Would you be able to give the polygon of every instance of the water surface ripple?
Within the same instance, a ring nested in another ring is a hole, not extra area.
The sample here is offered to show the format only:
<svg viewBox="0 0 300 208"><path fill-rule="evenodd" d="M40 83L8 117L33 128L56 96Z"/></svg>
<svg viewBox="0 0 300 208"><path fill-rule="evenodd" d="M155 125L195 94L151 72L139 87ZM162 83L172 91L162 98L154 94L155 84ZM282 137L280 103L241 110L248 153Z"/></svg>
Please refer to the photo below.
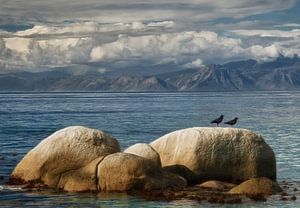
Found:
<svg viewBox="0 0 300 208"><path fill-rule="evenodd" d="M47 192L25 192L21 190L9 188L3 185L13 168L26 152L36 145L44 138L59 129L73 125L81 125L106 131L118 139L123 149L137 142L149 142L168 132L183 128L198 126L209 126L209 121L221 114L225 114L225 120L235 117L240 117L238 127L250 129L263 135L266 141L274 150L277 158L278 180L290 180L300 182L300 92L178 92L173 93L0 93L0 176L4 176L4 180L0 180L0 207L30 207L34 206L45 207L107 207L111 206L118 207L182 207L219 207L219 205L204 204L200 205L193 201L153 202L146 201L142 199L121 194L62 194ZM250 202L242 206L249 207L300 207L300 202L283 202L279 200L269 200L264 203ZM235 207L235 205L226 206L224 207Z"/></svg>

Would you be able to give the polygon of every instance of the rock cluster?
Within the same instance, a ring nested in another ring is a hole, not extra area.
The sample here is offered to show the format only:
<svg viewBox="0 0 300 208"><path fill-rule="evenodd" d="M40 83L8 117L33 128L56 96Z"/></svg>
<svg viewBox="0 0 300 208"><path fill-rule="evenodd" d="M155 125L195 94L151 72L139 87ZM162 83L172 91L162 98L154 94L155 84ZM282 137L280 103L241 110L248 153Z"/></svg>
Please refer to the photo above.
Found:
<svg viewBox="0 0 300 208"><path fill-rule="evenodd" d="M74 126L61 129L40 142L38 145L28 152L25 156L18 164L11 175L12 182L19 181L27 182L38 181L43 183L50 187L63 189L69 191L75 191L96 190L96 186L95 184L96 178L95 171L99 162L106 156L120 151L120 147L118 141L104 132L97 130L79 126Z"/></svg>
<svg viewBox="0 0 300 208"><path fill-rule="evenodd" d="M172 188L181 188L186 186L186 180L180 176L167 172L162 169L159 155L149 144L137 144L125 150L129 153L120 153L120 147L118 141L104 132L97 130L79 126L72 126L56 132L40 142L37 146L27 153L15 168L10 179L10 184L38 184L42 183L51 188L61 189L67 191L77 192L90 191L117 191L146 190Z"/></svg>
<svg viewBox="0 0 300 208"><path fill-rule="evenodd" d="M222 193L222 198L226 195L270 195L282 191L276 181L276 165L275 156L272 150L265 142L261 136L245 129L227 128L190 128L172 132L155 140L149 144L139 143L127 148L124 152L121 152L118 140L101 131L79 126L73 126L58 131L46 138L24 156L11 174L10 184L25 184L25 187L31 187L37 184L41 187L48 187L66 191L79 192L88 191L105 192L124 191L128 192L151 193L169 190L173 191L171 195L166 195L177 197L181 194L188 195L194 191L207 194L209 189L213 193Z"/></svg>

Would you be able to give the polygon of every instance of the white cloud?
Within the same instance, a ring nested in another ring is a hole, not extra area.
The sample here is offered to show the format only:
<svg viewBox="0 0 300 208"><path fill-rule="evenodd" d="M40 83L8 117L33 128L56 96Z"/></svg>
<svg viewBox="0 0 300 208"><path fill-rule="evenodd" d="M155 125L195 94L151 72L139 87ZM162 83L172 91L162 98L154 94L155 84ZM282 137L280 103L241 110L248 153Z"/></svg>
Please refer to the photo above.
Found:
<svg viewBox="0 0 300 208"><path fill-rule="evenodd" d="M120 22L116 23L106 23L104 24L96 22L81 22L60 24L44 25L36 25L32 28L14 33L9 33L10 35L15 37L34 38L45 39L59 37L69 37L67 38L76 37L88 37L97 35L101 35L103 40L103 34L111 37L115 35L115 34L145 32L157 33L162 30L167 29L173 28L175 22L171 21L159 21L157 22L148 22L150 23L138 22L124 23Z"/></svg>
<svg viewBox="0 0 300 208"><path fill-rule="evenodd" d="M200 32L190 31L191 32L172 33L157 35L149 35L133 37L131 36L121 36L114 42L104 44L94 47L91 52L91 62L108 61L113 61L119 59L147 59L156 62L163 59L176 60L176 63L181 63L195 56L201 55L203 57L207 59L211 58L211 55L219 56L220 59L239 55L241 42L237 39L219 37L216 33L205 31Z"/></svg>
<svg viewBox="0 0 300 208"><path fill-rule="evenodd" d="M157 22L151 22L147 24L147 26L152 27L159 27L170 28L174 27L174 21L159 21Z"/></svg>
<svg viewBox="0 0 300 208"><path fill-rule="evenodd" d="M89 59L89 54L93 44L93 40L89 38L68 38L60 39L40 40L36 40L29 38L23 38L16 37L12 38L6 38L2 40L6 50L10 51L6 55L6 57L1 57L0 59L4 59L12 65L22 65L26 67L33 67L46 66L50 67L63 66L87 62Z"/></svg>
<svg viewBox="0 0 300 208"><path fill-rule="evenodd" d="M91 36L92 34L99 33L106 33L118 31L118 32L141 31L149 29L158 29L160 30L164 28L171 28L175 25L173 21L162 21L145 23L136 21L131 23L121 23L123 22L109 24L111 23L102 24L104 23L93 22L89 21L90 22L79 22L67 24L49 25L36 25L32 28L23 31L19 31L13 34L14 36L24 37L40 35L69 35L69 36L73 34L78 35L87 35Z"/></svg>
<svg viewBox="0 0 300 208"><path fill-rule="evenodd" d="M198 59L195 60L191 62L187 63L182 66L185 68L198 68L204 66L202 60L198 58Z"/></svg>
<svg viewBox="0 0 300 208"><path fill-rule="evenodd" d="M6 63L12 65L22 65L30 68L66 66L81 65L89 65L100 66L101 70L117 67L125 68L131 66L140 66L145 65L152 66L171 63L184 68L189 68L200 67L205 64L210 63L221 63L233 60L254 58L259 61L268 61L274 59L280 55L292 57L296 54L300 56L300 37L295 36L290 41L278 41L268 45L263 45L257 44L248 46L244 44L242 40L238 38L232 38L221 36L214 32L208 31L187 31L183 32L179 32L145 35L146 34L126 35L120 35L115 39L109 42L103 43L101 39L98 35L87 37L62 37L52 36L47 33L43 38L27 37L15 37L0 39L0 59ZM140 24L136 27L141 29Z"/></svg>
<svg viewBox="0 0 300 208"><path fill-rule="evenodd" d="M281 53L279 46L278 46L274 44L266 47L259 46L261 45L256 45L252 46L247 49L246 49L249 54L250 57L256 60L261 61L269 61L274 59L278 57Z"/></svg>
<svg viewBox="0 0 300 208"><path fill-rule="evenodd" d="M109 70L106 68L101 67L96 70L100 73L104 73Z"/></svg>
<svg viewBox="0 0 300 208"><path fill-rule="evenodd" d="M247 36L251 36L268 37L280 37L287 38L296 37L300 37L300 29L294 29L292 30L287 31L281 30L232 30L232 32L238 34L238 35Z"/></svg>
<svg viewBox="0 0 300 208"><path fill-rule="evenodd" d="M31 51L29 51L29 46L32 41L31 39L23 38L17 38L13 37L11 38L6 38L4 39L6 48L7 48L16 52L21 53L27 54Z"/></svg>
<svg viewBox="0 0 300 208"><path fill-rule="evenodd" d="M273 27L280 27L278 28L285 27L296 28L300 28L300 24L296 23L288 23L286 24L276 25Z"/></svg>
<svg viewBox="0 0 300 208"><path fill-rule="evenodd" d="M126 36L121 36L114 42L99 45L93 48L91 52L91 62L113 62L119 60L141 60L147 60L157 64L171 62L177 64L181 64L185 67L197 67L203 65L202 60L204 63L220 63L232 60L243 59L247 59L251 58L260 61L269 61L275 59L280 55L289 56L300 55L299 47L293 43L289 44L285 41L281 42L276 42L266 46L256 44L256 45L245 46L240 39L229 38L220 36L217 33L206 31L199 32L191 31L190 32L172 33L158 35L136 36L138 37Z"/></svg>

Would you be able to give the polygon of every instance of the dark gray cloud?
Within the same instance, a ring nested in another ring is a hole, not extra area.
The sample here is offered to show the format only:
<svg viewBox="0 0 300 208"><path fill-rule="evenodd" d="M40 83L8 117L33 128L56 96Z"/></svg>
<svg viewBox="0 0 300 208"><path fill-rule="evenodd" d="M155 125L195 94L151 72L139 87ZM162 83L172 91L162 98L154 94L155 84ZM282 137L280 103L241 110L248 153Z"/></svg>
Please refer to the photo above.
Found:
<svg viewBox="0 0 300 208"><path fill-rule="evenodd" d="M157 20L168 19L188 21L192 19L198 21L205 21L222 17L240 18L256 14L260 14L289 8L294 5L295 0L224 0L220 1L202 0L187 0L183 1L173 0L150 0L146 1L126 0L87 0L83 1L79 0L53 0L49 1L45 0L28 0L24 1L16 0L1 0L0 14L12 18L19 18L31 20L33 19L40 20L54 20L58 21L64 19L92 19L104 22L122 21L138 21Z"/></svg>

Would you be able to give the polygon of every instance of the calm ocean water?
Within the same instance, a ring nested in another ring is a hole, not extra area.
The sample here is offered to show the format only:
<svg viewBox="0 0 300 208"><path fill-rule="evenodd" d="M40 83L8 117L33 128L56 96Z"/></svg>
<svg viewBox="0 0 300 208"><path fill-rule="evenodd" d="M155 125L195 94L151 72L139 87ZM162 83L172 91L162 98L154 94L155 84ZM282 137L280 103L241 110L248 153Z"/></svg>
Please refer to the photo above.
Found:
<svg viewBox="0 0 300 208"><path fill-rule="evenodd" d="M198 126L210 126L209 121L215 118L221 114L225 114L225 120L238 116L240 119L237 127L246 128L262 134L265 139L275 152L277 159L278 181L286 180L300 183L300 92L192 92L178 93L173 93L35 93L31 94L17 93L0 93L0 176L4 176L4 180L0 180L0 207L31 207L35 206L42 207L129 207L172 207L176 206L189 207L220 207L220 205L200 204L192 201L152 202L123 194L83 194L44 192L26 192L22 190L9 188L3 185L8 178L13 168L24 155L29 150L56 130L73 125L81 125L106 131L118 139L123 149L138 142L149 142L171 131L184 128ZM292 201L269 200L263 203L250 202L243 205L224 205L224 207L300 207L300 199Z"/></svg>

